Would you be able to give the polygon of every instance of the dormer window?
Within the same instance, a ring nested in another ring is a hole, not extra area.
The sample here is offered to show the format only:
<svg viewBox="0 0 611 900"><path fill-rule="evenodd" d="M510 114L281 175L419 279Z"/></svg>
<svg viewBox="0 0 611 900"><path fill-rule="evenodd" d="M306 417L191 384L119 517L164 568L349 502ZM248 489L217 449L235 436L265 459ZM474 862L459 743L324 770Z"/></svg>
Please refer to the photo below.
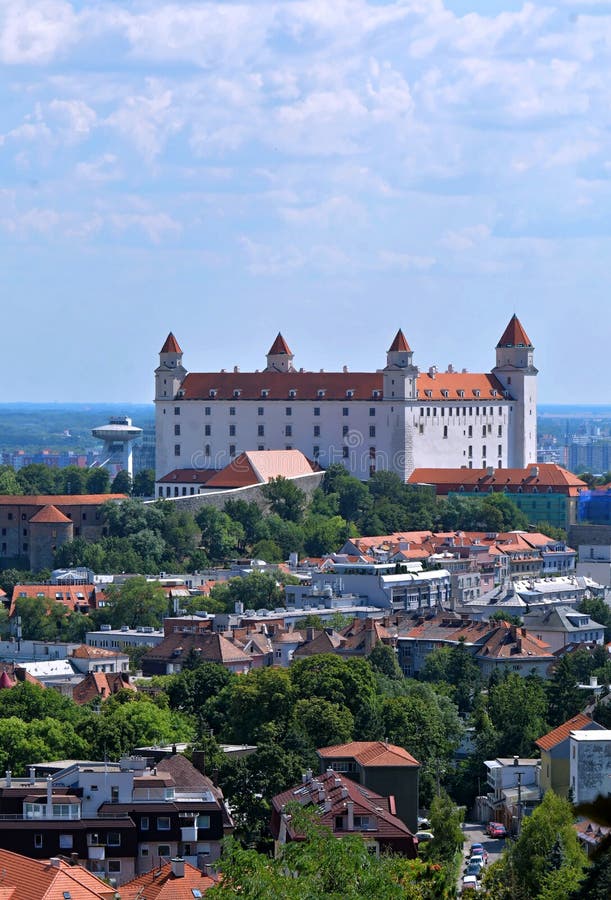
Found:
<svg viewBox="0 0 611 900"><path fill-rule="evenodd" d="M459 389L457 392L459 397L462 398L464 398L465 393L463 389Z"/></svg>
<svg viewBox="0 0 611 900"><path fill-rule="evenodd" d="M381 395L381 392L378 390L374 390L372 393L372 397L375 399L379 399Z"/></svg>
<svg viewBox="0 0 611 900"><path fill-rule="evenodd" d="M269 396L269 389L262 389L261 392L261 397L266 398Z"/></svg>
<svg viewBox="0 0 611 900"><path fill-rule="evenodd" d="M349 390L346 390L346 397L349 398L353 398L355 392L351 389L347 389Z"/></svg>
<svg viewBox="0 0 611 900"><path fill-rule="evenodd" d="M209 397L212 398L216 398L217 394L217 390L215 389L210 389L209 393Z"/></svg>
<svg viewBox="0 0 611 900"><path fill-rule="evenodd" d="M241 394L241 390L239 389L234 389L233 392L233 397L235 398L239 398Z"/></svg>
<svg viewBox="0 0 611 900"><path fill-rule="evenodd" d="M428 398L432 398L432 390L428 389L425 390L425 394Z"/></svg>
<svg viewBox="0 0 611 900"><path fill-rule="evenodd" d="M180 389L177 394L178 398L182 398L185 396L185 392L184 389Z"/></svg>
<svg viewBox="0 0 611 900"><path fill-rule="evenodd" d="M317 397L320 398L324 398L326 391L323 389L319 389L317 392Z"/></svg>
<svg viewBox="0 0 611 900"><path fill-rule="evenodd" d="M293 399L297 396L297 390L295 389L290 389L289 392L289 397Z"/></svg>
<svg viewBox="0 0 611 900"><path fill-rule="evenodd" d="M478 389L474 389L473 392L475 397L480 397L480 390Z"/></svg>
<svg viewBox="0 0 611 900"><path fill-rule="evenodd" d="M449 396L449 391L446 389L442 389L442 395L444 398L448 398Z"/></svg>
<svg viewBox="0 0 611 900"><path fill-rule="evenodd" d="M497 390L495 389L491 389L491 394L493 397L497 397Z"/></svg>

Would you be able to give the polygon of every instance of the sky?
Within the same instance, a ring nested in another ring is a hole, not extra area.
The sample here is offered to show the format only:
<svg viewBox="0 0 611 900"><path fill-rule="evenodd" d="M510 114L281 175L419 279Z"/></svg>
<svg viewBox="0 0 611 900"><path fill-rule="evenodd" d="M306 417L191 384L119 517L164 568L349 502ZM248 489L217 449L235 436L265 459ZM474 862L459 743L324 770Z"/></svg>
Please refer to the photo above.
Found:
<svg viewBox="0 0 611 900"><path fill-rule="evenodd" d="M611 216L611 0L557 0L547 3L491 0L279 0L186 2L155 0L0 0L0 282L3 376L0 380L0 401L150 401L160 346L171 329L181 344L187 370L259 369L278 330L282 330L300 368L357 371L379 369L398 326L403 327L417 365L491 370L496 342L515 311L534 344L541 402L609 402Z"/></svg>

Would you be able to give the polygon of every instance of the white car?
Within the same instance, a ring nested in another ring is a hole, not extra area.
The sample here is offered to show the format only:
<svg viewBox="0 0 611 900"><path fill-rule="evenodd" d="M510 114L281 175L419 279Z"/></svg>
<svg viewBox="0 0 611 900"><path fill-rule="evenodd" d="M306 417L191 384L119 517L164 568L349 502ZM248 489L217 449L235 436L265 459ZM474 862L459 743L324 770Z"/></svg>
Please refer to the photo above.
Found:
<svg viewBox="0 0 611 900"><path fill-rule="evenodd" d="M465 875L462 880L462 893L469 893L472 891L480 891L480 885L476 877L471 875Z"/></svg>

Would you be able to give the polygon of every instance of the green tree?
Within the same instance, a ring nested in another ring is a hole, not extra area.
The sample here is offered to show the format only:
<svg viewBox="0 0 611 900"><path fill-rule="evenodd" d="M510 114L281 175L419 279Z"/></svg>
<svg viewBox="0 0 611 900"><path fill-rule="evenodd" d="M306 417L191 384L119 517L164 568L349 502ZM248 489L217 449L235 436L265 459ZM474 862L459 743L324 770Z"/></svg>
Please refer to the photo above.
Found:
<svg viewBox="0 0 611 900"><path fill-rule="evenodd" d="M111 493L131 495L132 491L132 479L129 473L125 470L120 470L115 476L111 485Z"/></svg>
<svg viewBox="0 0 611 900"><path fill-rule="evenodd" d="M29 495L47 494L51 494L55 493L56 485L56 472L49 467L43 464L30 464L20 469L17 473L16 477L22 493Z"/></svg>
<svg viewBox="0 0 611 900"><path fill-rule="evenodd" d="M196 521L201 531L201 546L211 560L222 561L236 553L240 544L244 541L244 528L239 522L235 522L225 513L218 510L211 506L204 506L196 515Z"/></svg>
<svg viewBox="0 0 611 900"><path fill-rule="evenodd" d="M558 886L560 875L551 873L563 873L566 878L566 896L575 882L575 876L582 871L587 859L580 847L576 832L573 827L574 818L571 806L567 801L548 791L542 802L531 815L523 819L521 832L517 841L506 849L500 861L491 866L484 883L489 888L492 900L538 900L541 896L558 897L553 891Z"/></svg>
<svg viewBox="0 0 611 900"><path fill-rule="evenodd" d="M16 476L15 470L11 466L3 465L0 468L0 494L5 495L19 495L23 493L23 491Z"/></svg>
<svg viewBox="0 0 611 900"><path fill-rule="evenodd" d="M126 691L123 698L120 692L102 704L102 709L88 735L95 759L109 758L116 759L140 745L190 741L194 735L194 727L192 721L178 712L160 708L157 704L144 695Z"/></svg>
<svg viewBox="0 0 611 900"><path fill-rule="evenodd" d="M427 849L427 858L440 863L451 863L455 857L457 852L463 845L464 837L461 826L462 814L458 809L445 791L441 791L432 801L430 811L431 830L434 836Z"/></svg>
<svg viewBox="0 0 611 900"><path fill-rule="evenodd" d="M348 708L356 718L365 709L373 706L376 701L376 682L374 673L370 665L364 659L352 659L346 660L331 654L321 654L293 662L290 671L290 676L299 699L321 698Z"/></svg>
<svg viewBox="0 0 611 900"><path fill-rule="evenodd" d="M308 515L303 524L304 544L304 551L310 556L319 557L329 553L337 552L344 543L349 535L349 526L345 519L340 516L326 517L318 515Z"/></svg>
<svg viewBox="0 0 611 900"><path fill-rule="evenodd" d="M585 598L575 607L578 611L591 617L591 619L601 625L605 627L605 635L604 639L606 644L611 641L611 609L604 599L599 597Z"/></svg>
<svg viewBox="0 0 611 900"><path fill-rule="evenodd" d="M512 672L497 684L490 687L488 698L488 711L492 725L498 734L499 746L497 751L508 757L515 755L526 757L531 755L534 741L549 730L547 723L547 698L544 685L541 679L535 676L522 677Z"/></svg>
<svg viewBox="0 0 611 900"><path fill-rule="evenodd" d="M265 608L272 609L279 606L284 606L284 589L277 573L255 571L244 577L233 578L226 581L217 583L211 590L211 596L213 600L221 602L226 612L233 612L238 601L243 604L245 609L258 609Z"/></svg>
<svg viewBox="0 0 611 900"><path fill-rule="evenodd" d="M170 707L193 716L198 715L208 700L217 695L233 680L234 676L223 666L217 663L201 661L194 669L183 671L175 675L165 677L160 684L168 695Z"/></svg>
<svg viewBox="0 0 611 900"><path fill-rule="evenodd" d="M109 493L110 489L110 477L107 469L103 467L96 467L88 470L87 475L87 493L96 494L100 494Z"/></svg>
<svg viewBox="0 0 611 900"><path fill-rule="evenodd" d="M569 655L564 655L557 665L551 679L546 685L549 706L547 718L549 723L552 727L557 727L578 713L584 704L584 696L578 685L573 662Z"/></svg>
<svg viewBox="0 0 611 900"><path fill-rule="evenodd" d="M132 491L133 495L137 497L153 497L155 492L155 474L154 469L144 469L139 471L134 475Z"/></svg>
<svg viewBox="0 0 611 900"><path fill-rule="evenodd" d="M58 470L56 478L56 489L60 494L77 495L83 494L87 492L88 475L87 470L76 466L68 466Z"/></svg>
<svg viewBox="0 0 611 900"><path fill-rule="evenodd" d="M254 559L261 559L270 564L281 562L283 559L282 551L280 547L276 542L269 539L262 539L255 544L252 551Z"/></svg>
<svg viewBox="0 0 611 900"><path fill-rule="evenodd" d="M306 498L304 493L292 480L279 476L270 480L267 484L262 486L261 492L268 504L271 511L285 520L298 523L302 520L306 502Z"/></svg>
<svg viewBox="0 0 611 900"><path fill-rule="evenodd" d="M130 627L143 626L160 627L163 615L168 612L168 602L165 592L159 583L149 581L143 576L137 576L127 579L122 585L110 585L106 592L107 597L110 623L116 628L126 624Z"/></svg>
<svg viewBox="0 0 611 900"><path fill-rule="evenodd" d="M378 641L370 653L367 658L373 669L388 678L398 680L403 679L403 674L397 660L397 655L393 648Z"/></svg>
<svg viewBox="0 0 611 900"><path fill-rule="evenodd" d="M225 502L224 511L234 522L238 522L242 526L244 535L243 541L244 545L254 545L257 541L267 538L267 529L265 525L262 510L256 502L248 502L240 499Z"/></svg>
<svg viewBox="0 0 611 900"><path fill-rule="evenodd" d="M285 669L275 668L265 668L252 671L248 676L232 681L224 688L220 697L222 704L226 709L232 740L246 743L258 740L263 726L269 723L274 723L280 733L284 732L293 710L295 694L289 671Z"/></svg>
<svg viewBox="0 0 611 900"><path fill-rule="evenodd" d="M350 710L344 706L319 698L314 698L307 700L301 700L296 702L293 709L293 727L302 732L311 748L316 749L328 746L345 743L353 739L354 729L354 718Z"/></svg>

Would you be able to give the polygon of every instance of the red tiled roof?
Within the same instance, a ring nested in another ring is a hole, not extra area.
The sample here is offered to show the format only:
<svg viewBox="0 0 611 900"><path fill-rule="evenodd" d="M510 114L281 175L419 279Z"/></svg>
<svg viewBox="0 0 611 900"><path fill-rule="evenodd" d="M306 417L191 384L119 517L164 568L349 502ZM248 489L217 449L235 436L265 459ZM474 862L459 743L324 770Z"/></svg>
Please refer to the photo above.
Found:
<svg viewBox="0 0 611 900"><path fill-rule="evenodd" d="M72 696L73 701L80 705L85 704L98 697L105 699L123 689L137 691L136 687L127 680L124 676L119 673L108 673L96 672L87 674L73 689Z"/></svg>
<svg viewBox="0 0 611 900"><path fill-rule="evenodd" d="M532 493L535 487L538 493L551 488L553 493L562 493L574 496L582 489L587 487L586 483L570 472L555 463L534 463L524 468L494 469L491 475L488 469L450 468L416 468L409 477L407 483L420 483L435 484L438 494L460 491L461 487L465 490L477 488L483 493L490 490L516 492L519 487L525 493Z"/></svg>
<svg viewBox="0 0 611 900"><path fill-rule="evenodd" d="M185 632L174 632L165 637L163 641L145 654L143 661L152 661L159 660L180 663L192 648L201 653L201 660L222 663L250 663L250 658L226 638L219 634L208 632L191 633Z"/></svg>
<svg viewBox="0 0 611 900"><path fill-rule="evenodd" d="M53 524L72 524L72 520L65 515L55 506L51 504L48 504L32 516L29 521L30 523Z"/></svg>
<svg viewBox="0 0 611 900"><path fill-rule="evenodd" d="M388 352L411 352L410 348L406 339L401 329L399 329L390 347L389 348Z"/></svg>
<svg viewBox="0 0 611 900"><path fill-rule="evenodd" d="M264 451L246 451L240 454L229 464L223 469L212 475L206 484L207 488L234 488L266 483L272 478L280 476L290 478L311 474L314 470L308 459L298 450L266 450Z"/></svg>
<svg viewBox="0 0 611 900"><path fill-rule="evenodd" d="M212 878L187 862L184 862L184 875L180 877L175 876L172 871L172 863L167 863L160 868L156 867L147 873L121 885L120 892L121 900L194 900L194 889L199 890L203 894L217 883Z"/></svg>
<svg viewBox="0 0 611 900"><path fill-rule="evenodd" d="M405 766L412 767L421 765L410 753L403 748L383 741L356 741L340 745L336 745L316 750L317 754L323 760L344 758L351 757L364 766Z"/></svg>
<svg viewBox="0 0 611 900"><path fill-rule="evenodd" d="M516 314L514 314L508 324L504 332L497 345L497 348L522 346L529 347L533 346L518 318Z"/></svg>
<svg viewBox="0 0 611 900"><path fill-rule="evenodd" d="M177 469L173 470L158 480L158 483L190 483L205 484L219 470L213 469L202 469L187 468L183 469Z"/></svg>
<svg viewBox="0 0 611 900"><path fill-rule="evenodd" d="M5 670L3 670L0 675L0 689L11 688L15 686L16 682L11 679L11 678Z"/></svg>
<svg viewBox="0 0 611 900"><path fill-rule="evenodd" d="M539 658L555 660L548 644L528 633L525 629L502 621L494 630L485 642L476 653L477 658L488 659L506 659L527 660Z"/></svg>
<svg viewBox="0 0 611 900"><path fill-rule="evenodd" d="M38 598L63 604L70 612L87 607L94 608L94 585L66 585L56 584L52 585L44 584L40 585L32 584L16 584L13 589L9 613L9 617L14 615L16 601L20 599L22 594L29 598Z"/></svg>
<svg viewBox="0 0 611 900"><path fill-rule="evenodd" d="M535 745L541 749L546 751L555 747L563 741L569 738L571 731L581 730L593 724L593 720L588 716L581 712L567 721L535 741Z"/></svg>
<svg viewBox="0 0 611 900"><path fill-rule="evenodd" d="M285 355L292 356L291 350L280 332L279 332L272 345L267 355Z"/></svg>
<svg viewBox="0 0 611 900"><path fill-rule="evenodd" d="M13 892L4 896L14 900L60 900L69 896L75 900L112 900L116 890L79 865L73 866L59 859L56 866L49 861L36 860L0 848L0 870L2 874L2 888L13 888Z"/></svg>
<svg viewBox="0 0 611 900"><path fill-rule="evenodd" d="M286 373L265 371L257 373L224 372L216 373L188 373L181 386L181 399L190 400L213 399L224 400L238 399L255 400L343 400L348 399L361 400L382 399L383 377L381 372L370 373L358 372L296 372ZM420 373L417 379L418 400L450 400L460 402L504 399L505 388L493 374L447 372L434 374ZM296 391L296 396L291 396L288 391ZM239 391L237 398L233 391ZM349 398L347 391L353 392Z"/></svg>
<svg viewBox="0 0 611 900"><path fill-rule="evenodd" d="M160 353L183 353L173 333L171 331L167 337L161 349Z"/></svg>
<svg viewBox="0 0 611 900"><path fill-rule="evenodd" d="M72 656L81 659L115 659L118 657L123 657L127 658L129 656L125 652L119 649L113 650L86 645L81 645L73 651Z"/></svg>
<svg viewBox="0 0 611 900"><path fill-rule="evenodd" d="M43 507L48 505L72 507L86 505L99 505L111 500L123 500L128 499L126 494L75 494L71 495L0 495L0 505L7 506L36 506Z"/></svg>

